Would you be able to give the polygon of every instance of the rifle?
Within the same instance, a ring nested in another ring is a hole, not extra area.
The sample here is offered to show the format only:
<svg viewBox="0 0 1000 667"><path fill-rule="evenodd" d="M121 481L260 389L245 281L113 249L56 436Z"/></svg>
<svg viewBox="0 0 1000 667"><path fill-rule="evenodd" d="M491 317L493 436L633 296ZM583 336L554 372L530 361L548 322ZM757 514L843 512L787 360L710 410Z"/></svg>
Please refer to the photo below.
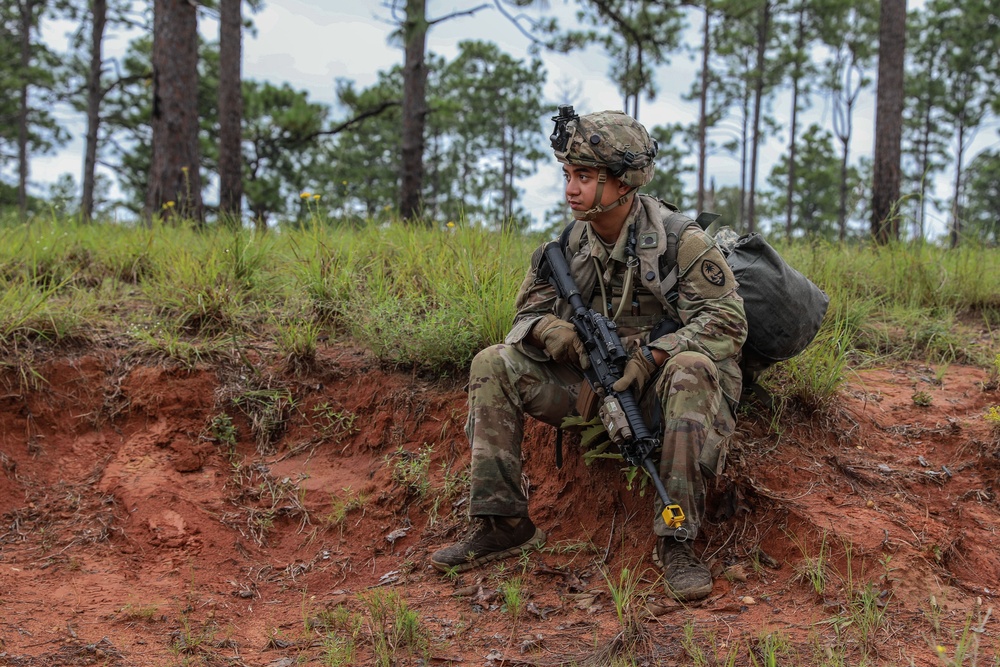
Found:
<svg viewBox="0 0 1000 667"><path fill-rule="evenodd" d="M617 444L625 461L634 467L644 468L651 478L664 507L661 516L669 528L681 528L685 518L682 508L668 496L650 455L660 443L647 426L631 388L618 392L611 388L623 373L628 355L617 333L617 323L585 306L557 240L546 245L539 275L550 282L556 289L560 298L568 302L574 311L570 319L574 325L587 353L590 364L583 374L597 395L603 396L599 415L613 442Z"/></svg>

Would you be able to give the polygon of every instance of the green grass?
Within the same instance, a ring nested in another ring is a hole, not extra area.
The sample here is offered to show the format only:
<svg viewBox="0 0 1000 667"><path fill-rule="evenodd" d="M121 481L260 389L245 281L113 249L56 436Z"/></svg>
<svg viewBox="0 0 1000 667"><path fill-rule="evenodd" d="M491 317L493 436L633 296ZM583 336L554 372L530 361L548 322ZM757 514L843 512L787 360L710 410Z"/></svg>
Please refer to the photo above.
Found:
<svg viewBox="0 0 1000 667"><path fill-rule="evenodd" d="M539 237L479 229L370 224L339 228L316 220L303 227L264 234L213 227L199 230L190 225L139 227L54 221L0 226L0 353L7 356L26 345L53 345L97 335L126 337L141 348L191 366L223 353L240 353L256 341L269 340L268 353L291 374L308 372L325 340L353 341L370 349L382 362L437 373L463 373L471 357L481 348L502 340L513 318L515 296ZM935 364L966 363L989 366L995 353L993 332L1000 323L1000 252L971 246L949 251L929 244L888 246L776 243L784 257L823 288L831 298L830 310L815 342L801 356L772 368L770 384L781 395L821 409L836 395L852 368L891 359L913 359Z"/></svg>
<svg viewBox="0 0 1000 667"><path fill-rule="evenodd" d="M372 647L376 666L387 667L398 663L401 655L419 656L425 659L430 649L429 635L418 613L410 608L407 603L397 591L375 589L359 596L369 619L368 628L369 632L368 639Z"/></svg>

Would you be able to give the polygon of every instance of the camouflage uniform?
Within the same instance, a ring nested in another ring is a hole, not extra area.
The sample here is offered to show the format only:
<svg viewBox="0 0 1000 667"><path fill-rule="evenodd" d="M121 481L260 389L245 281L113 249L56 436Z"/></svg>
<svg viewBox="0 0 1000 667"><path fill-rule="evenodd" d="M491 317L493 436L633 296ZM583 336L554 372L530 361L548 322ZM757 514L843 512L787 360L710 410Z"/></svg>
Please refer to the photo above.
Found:
<svg viewBox="0 0 1000 667"><path fill-rule="evenodd" d="M736 292L737 283L713 239L695 226L686 228L677 245L678 299L672 304L665 296L658 263L667 245L663 221L672 211L660 200L641 195L635 197L619 238L612 248L599 239L586 221L577 221L565 252L568 265L585 303L590 296L590 307L611 316L619 310L627 270L635 271L631 298L616 321L626 348L638 339L670 356L650 382L640 400L648 419L662 415L663 445L659 471L669 496L681 505L687 517L684 528L693 540L703 517L706 477L720 473L725 461L725 441L735 428L733 409L740 398L741 380L738 359L747 328L742 300ZM525 413L556 427L573 412L583 376L578 368L552 361L546 352L526 342L533 326L547 312L569 321L572 311L549 283L535 275L543 252L537 249L517 297L515 321L503 344L491 346L475 356L470 371L468 434L472 447L471 516L528 517L527 501L521 486L521 446ZM666 316L683 325L677 331L648 342L649 331ZM653 530L662 537L673 533L658 514L662 504L657 496ZM638 265L629 270L625 261L629 233L634 234Z"/></svg>

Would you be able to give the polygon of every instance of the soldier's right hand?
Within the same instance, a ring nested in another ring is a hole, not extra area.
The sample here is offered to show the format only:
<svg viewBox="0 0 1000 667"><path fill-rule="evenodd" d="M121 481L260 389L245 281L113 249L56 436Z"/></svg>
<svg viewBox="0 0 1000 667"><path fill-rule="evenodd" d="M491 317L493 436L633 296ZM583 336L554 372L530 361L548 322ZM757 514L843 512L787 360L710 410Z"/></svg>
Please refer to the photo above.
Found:
<svg viewBox="0 0 1000 667"><path fill-rule="evenodd" d="M551 314L545 314L535 325L532 331L536 339L541 342L545 350L555 362L572 365L581 369L587 369L589 365L589 359L583 344L576 331L574 325Z"/></svg>

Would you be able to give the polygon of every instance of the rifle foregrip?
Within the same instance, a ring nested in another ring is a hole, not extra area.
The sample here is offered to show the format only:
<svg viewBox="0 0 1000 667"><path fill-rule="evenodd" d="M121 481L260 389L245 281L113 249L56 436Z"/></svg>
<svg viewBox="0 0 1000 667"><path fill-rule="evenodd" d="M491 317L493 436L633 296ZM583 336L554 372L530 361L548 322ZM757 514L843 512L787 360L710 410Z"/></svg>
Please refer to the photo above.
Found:
<svg viewBox="0 0 1000 667"><path fill-rule="evenodd" d="M632 431L635 443L642 450L647 449L651 450L655 445L655 440L647 427L637 402L630 389L616 394L618 401ZM634 460L628 460L630 464L638 467L642 467L642 462L648 455L650 451L629 452L634 456Z"/></svg>

